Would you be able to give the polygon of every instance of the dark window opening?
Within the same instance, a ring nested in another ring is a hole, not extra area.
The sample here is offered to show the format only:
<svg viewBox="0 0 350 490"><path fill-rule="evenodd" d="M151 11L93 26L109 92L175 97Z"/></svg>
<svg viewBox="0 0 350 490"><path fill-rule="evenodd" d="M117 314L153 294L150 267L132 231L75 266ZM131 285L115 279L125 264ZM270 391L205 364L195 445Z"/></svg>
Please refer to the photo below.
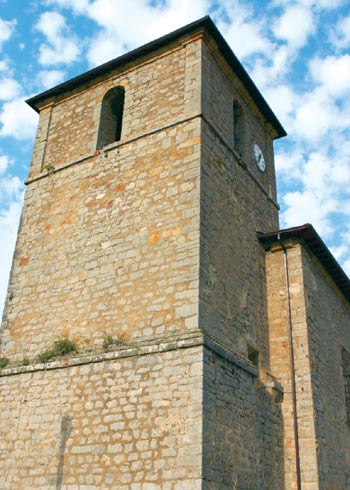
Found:
<svg viewBox="0 0 350 490"><path fill-rule="evenodd" d="M105 95L102 101L100 117L100 124L97 143L97 149L101 149L105 146L118 141L121 139L124 103L125 91L123 87L118 86L109 90Z"/></svg>
<svg viewBox="0 0 350 490"><path fill-rule="evenodd" d="M248 359L257 369L259 366L259 351L254 348L250 346L248 346Z"/></svg>
<svg viewBox="0 0 350 490"><path fill-rule="evenodd" d="M342 349L342 359L343 373L345 389L345 394L346 416L346 421L348 426L350 427L350 353L345 350L347 349L343 348Z"/></svg>
<svg viewBox="0 0 350 490"><path fill-rule="evenodd" d="M244 157L245 153L246 145L246 129L245 116L242 107L237 101L233 101L233 140L234 148L241 157Z"/></svg>

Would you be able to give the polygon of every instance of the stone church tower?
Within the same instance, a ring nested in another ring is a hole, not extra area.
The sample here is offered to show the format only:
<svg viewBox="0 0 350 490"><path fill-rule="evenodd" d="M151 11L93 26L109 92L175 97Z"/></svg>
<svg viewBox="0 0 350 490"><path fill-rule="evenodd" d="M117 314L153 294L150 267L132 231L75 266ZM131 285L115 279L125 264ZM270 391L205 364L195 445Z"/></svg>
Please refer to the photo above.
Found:
<svg viewBox="0 0 350 490"><path fill-rule="evenodd" d="M1 331L1 355L11 362L0 374L1 394L0 487L4 490L98 490L221 490L344 489L350 483L350 326L348 280L310 225L279 232L273 148L273 140L287 134L208 16L39 95L27 101L40 115Z"/></svg>

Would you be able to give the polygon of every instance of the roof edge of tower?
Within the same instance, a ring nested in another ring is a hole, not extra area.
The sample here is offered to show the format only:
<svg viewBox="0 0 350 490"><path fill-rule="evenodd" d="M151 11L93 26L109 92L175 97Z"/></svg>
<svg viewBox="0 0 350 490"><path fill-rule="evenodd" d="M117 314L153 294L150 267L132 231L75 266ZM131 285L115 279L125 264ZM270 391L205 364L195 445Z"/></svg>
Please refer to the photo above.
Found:
<svg viewBox="0 0 350 490"><path fill-rule="evenodd" d="M40 113L40 104L49 98L54 97L68 90L72 90L82 84L87 83L111 70L130 62L155 50L161 48L185 35L190 34L200 29L204 29L210 34L217 44L220 51L223 56L243 83L259 109L277 132L277 138L285 136L287 133L246 71L214 23L209 15L208 15L191 23L133 50L90 70L26 100L27 104L37 112Z"/></svg>
<svg viewBox="0 0 350 490"><path fill-rule="evenodd" d="M344 297L350 302L350 279L339 264L311 224L308 223L303 225L286 229L279 230L267 233L258 232L258 236L259 240L265 247L277 242L280 242L289 238L301 238L317 258L325 270L333 280Z"/></svg>

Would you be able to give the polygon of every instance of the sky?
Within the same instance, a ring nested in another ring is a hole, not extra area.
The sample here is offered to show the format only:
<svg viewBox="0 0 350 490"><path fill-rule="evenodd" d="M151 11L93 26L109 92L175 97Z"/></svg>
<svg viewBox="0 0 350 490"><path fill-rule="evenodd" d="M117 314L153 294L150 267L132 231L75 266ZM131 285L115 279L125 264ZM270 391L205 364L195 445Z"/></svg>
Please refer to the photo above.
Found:
<svg viewBox="0 0 350 490"><path fill-rule="evenodd" d="M24 192L24 181L27 177L38 119L38 115L24 103L26 99L206 15L210 15L288 133L288 137L275 141L275 152L280 212L280 227L285 228L311 222L345 271L350 274L350 26L350 6L348 0L43 0L0 0L0 315L5 297Z"/></svg>

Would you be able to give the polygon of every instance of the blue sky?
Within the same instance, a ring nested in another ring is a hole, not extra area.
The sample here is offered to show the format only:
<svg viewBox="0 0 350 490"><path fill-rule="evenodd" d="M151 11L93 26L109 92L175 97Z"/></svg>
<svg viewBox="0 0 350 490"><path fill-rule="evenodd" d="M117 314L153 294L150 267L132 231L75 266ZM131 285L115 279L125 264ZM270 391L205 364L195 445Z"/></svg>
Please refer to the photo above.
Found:
<svg viewBox="0 0 350 490"><path fill-rule="evenodd" d="M4 302L24 190L23 180L27 177L38 115L23 103L25 99L201 17L209 13L289 134L275 143L280 210L280 223L283 228L311 222L346 272L350 274L350 130L349 94L350 88L350 8L347 0L130 0L0 0L0 313Z"/></svg>

